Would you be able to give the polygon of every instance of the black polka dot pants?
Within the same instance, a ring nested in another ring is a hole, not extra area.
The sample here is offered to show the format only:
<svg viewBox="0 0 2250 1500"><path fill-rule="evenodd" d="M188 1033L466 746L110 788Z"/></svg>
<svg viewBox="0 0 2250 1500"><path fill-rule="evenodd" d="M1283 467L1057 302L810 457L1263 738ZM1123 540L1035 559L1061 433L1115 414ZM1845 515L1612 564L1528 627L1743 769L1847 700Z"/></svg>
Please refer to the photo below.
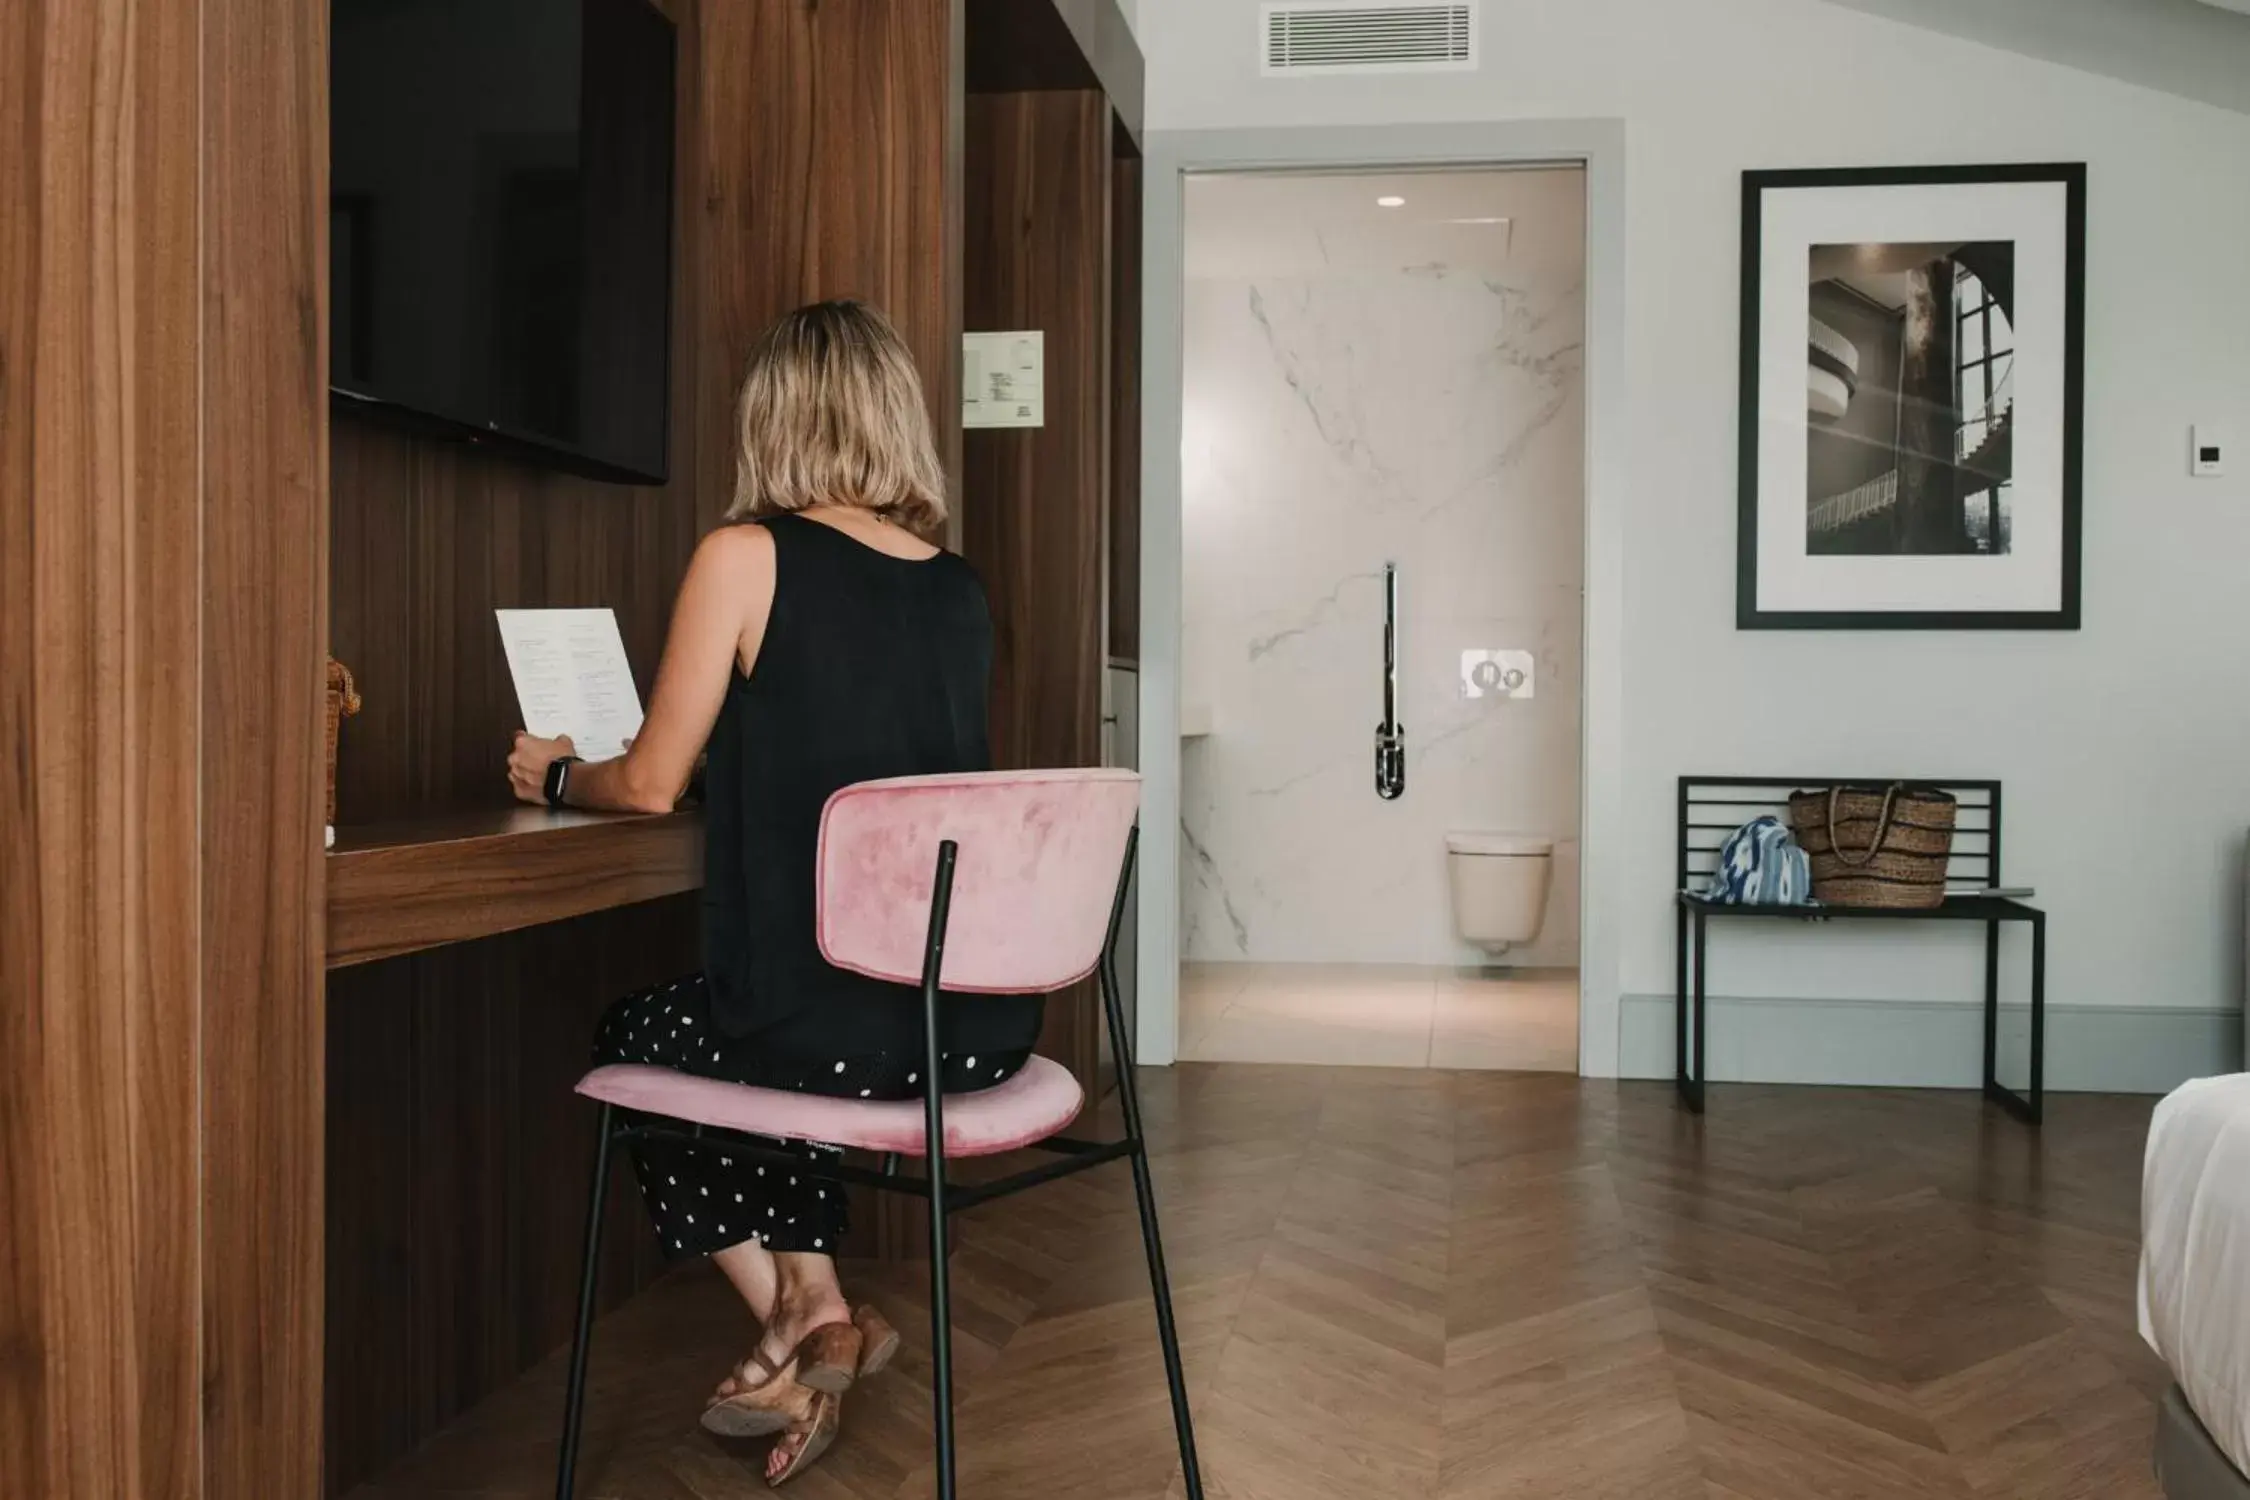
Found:
<svg viewBox="0 0 2250 1500"><path fill-rule="evenodd" d="M776 1252L834 1253L849 1225L842 1187L821 1177L822 1164L841 1160L840 1147L801 1142L760 1141L795 1158L792 1166L754 1162L718 1142L643 1140L632 1144L636 1177L663 1249L670 1256L708 1254L751 1239ZM922 1060L918 1048L818 1057L789 1046L787 1034L724 1038L712 1022L707 984L699 974L626 997L611 1006L598 1029L595 1064L654 1064L727 1081L834 1097L891 1100L921 1097ZM991 1087L1020 1071L1030 1052L944 1058L942 1086L949 1095Z"/></svg>

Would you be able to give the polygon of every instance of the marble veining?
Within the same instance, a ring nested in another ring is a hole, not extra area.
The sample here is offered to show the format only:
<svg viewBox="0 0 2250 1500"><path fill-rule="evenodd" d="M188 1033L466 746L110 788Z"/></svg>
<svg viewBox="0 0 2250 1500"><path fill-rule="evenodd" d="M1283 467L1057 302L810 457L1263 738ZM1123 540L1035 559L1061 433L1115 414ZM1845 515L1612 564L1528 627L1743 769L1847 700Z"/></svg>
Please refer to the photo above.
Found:
<svg viewBox="0 0 2250 1500"><path fill-rule="evenodd" d="M1452 935L1442 838L1452 828L1513 829L1559 840L1549 921L1524 963L1575 964L1582 579L1583 285L1575 267L1435 264L1425 255L1261 279L1191 278L1185 298L1183 693L1214 705L1216 732L1186 745L1183 762L1183 947L1189 960L1454 964L1475 956ZM1401 571L1400 717L1408 732L1409 790L1397 804L1378 801L1372 787L1372 736L1380 711L1382 565ZM1529 702L1464 699L1458 688L1458 653L1469 647L1531 649L1537 658L1538 695Z"/></svg>

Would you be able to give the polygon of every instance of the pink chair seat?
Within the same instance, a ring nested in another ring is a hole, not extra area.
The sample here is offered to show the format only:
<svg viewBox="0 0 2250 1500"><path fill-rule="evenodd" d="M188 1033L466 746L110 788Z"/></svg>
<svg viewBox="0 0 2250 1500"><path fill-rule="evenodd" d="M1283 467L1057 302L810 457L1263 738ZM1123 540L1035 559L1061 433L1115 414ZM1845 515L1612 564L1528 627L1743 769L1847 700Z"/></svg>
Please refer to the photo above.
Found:
<svg viewBox="0 0 2250 1500"><path fill-rule="evenodd" d="M924 1103L920 1100L878 1101L833 1098L724 1082L658 1066L617 1064L594 1069L577 1084L577 1093L622 1108L716 1128L921 1157L926 1155ZM1021 1072L992 1089L944 1098L944 1153L949 1157L988 1156L1034 1144L1056 1134L1076 1118L1083 1103L1082 1089L1065 1067L1034 1055Z"/></svg>

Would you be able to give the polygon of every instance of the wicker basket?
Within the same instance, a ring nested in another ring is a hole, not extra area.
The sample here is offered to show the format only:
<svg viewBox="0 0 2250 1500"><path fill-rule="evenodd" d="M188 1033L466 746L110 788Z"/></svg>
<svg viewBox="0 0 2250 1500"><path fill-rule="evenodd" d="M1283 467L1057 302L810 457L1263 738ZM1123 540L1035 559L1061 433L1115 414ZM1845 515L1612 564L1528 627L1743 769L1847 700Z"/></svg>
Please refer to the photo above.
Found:
<svg viewBox="0 0 2250 1500"><path fill-rule="evenodd" d="M355 715L361 710L362 703L349 670L331 656L326 663L325 762L326 772L326 821L332 828L336 820L336 774L340 723L343 718Z"/></svg>
<svg viewBox="0 0 2250 1500"><path fill-rule="evenodd" d="M1828 905L1893 909L1928 909L1942 905L1957 813L1956 799L1947 793L1895 783L1887 788L1839 786L1820 791L1798 791L1789 797L1790 825L1810 862L1814 900Z"/></svg>

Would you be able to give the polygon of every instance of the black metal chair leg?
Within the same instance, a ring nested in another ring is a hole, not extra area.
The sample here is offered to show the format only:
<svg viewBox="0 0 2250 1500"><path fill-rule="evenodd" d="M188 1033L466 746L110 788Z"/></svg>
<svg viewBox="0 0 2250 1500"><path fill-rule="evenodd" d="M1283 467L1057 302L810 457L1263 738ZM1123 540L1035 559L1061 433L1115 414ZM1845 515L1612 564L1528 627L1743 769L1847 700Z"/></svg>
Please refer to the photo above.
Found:
<svg viewBox="0 0 2250 1500"><path fill-rule="evenodd" d="M933 1188L930 1205L930 1292L932 1325L933 1405L937 1494L940 1500L955 1500L955 1444L950 1333L950 1278L947 1249L947 1224L942 1189L936 1185L943 1168L935 1156L930 1163Z"/></svg>
<svg viewBox="0 0 2250 1500"><path fill-rule="evenodd" d="M1126 1134L1133 1147L1130 1158L1168 1385L1188 1500L1204 1500L1193 1428L1140 1113L1131 1041L1127 1035L1114 960L1125 898L1137 850L1137 827L1129 841L1100 965L1100 979Z"/></svg>
<svg viewBox="0 0 2250 1500"><path fill-rule="evenodd" d="M941 842L934 884L923 972L925 1036L925 1157L929 1188L930 1280L933 1374L932 1382L938 1500L955 1500L955 1441L952 1380L947 1186L945 1181L941 1038L939 1011L943 952L958 845L948 840Z"/></svg>
<svg viewBox="0 0 2250 1500"><path fill-rule="evenodd" d="M1145 1148L1137 1145L1131 1160L1169 1393L1188 1500L1204 1500L1192 1421L1148 1163Z"/></svg>
<svg viewBox="0 0 2250 1500"><path fill-rule="evenodd" d="M605 1103L600 1110L598 1139L589 1202L578 1316L567 1378L566 1412L558 1466L556 1500L572 1500L583 1412L586 1365L595 1313L601 1236L605 1210L614 1107Z"/></svg>

